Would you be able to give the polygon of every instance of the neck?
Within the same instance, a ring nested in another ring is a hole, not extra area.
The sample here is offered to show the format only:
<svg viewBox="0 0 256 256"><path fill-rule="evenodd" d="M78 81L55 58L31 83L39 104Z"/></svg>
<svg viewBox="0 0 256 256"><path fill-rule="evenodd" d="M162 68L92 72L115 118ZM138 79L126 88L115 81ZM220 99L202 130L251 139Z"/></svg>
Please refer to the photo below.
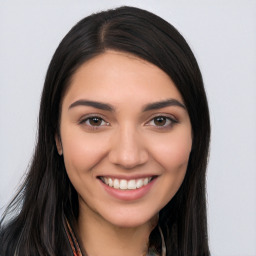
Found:
<svg viewBox="0 0 256 256"><path fill-rule="evenodd" d="M87 212L86 215L80 214L78 221L78 231L80 239L81 246L84 250L88 256L121 256L128 256L132 255L137 256L143 256L147 254L148 248L148 243L150 232L152 231L152 227L154 227L153 220L140 226L134 227L119 227L115 226L98 216L92 215Z"/></svg>

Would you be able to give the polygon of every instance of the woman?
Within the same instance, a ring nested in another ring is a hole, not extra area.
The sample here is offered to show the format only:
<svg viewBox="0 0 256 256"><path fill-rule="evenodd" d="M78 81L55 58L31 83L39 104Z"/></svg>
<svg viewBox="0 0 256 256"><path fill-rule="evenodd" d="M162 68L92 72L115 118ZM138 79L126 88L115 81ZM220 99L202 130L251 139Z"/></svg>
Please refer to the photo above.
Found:
<svg viewBox="0 0 256 256"><path fill-rule="evenodd" d="M205 188L205 175L207 162L210 132L209 113L201 75L196 61L189 47L177 30L165 21L153 14L133 7L122 7L117 9L94 14L80 21L65 37L57 49L49 66L42 95L39 118L38 140L30 170L21 190L9 207L7 212L14 211L16 207L20 206L20 212L9 221L1 220L1 255L183 255L209 255L207 232Z"/></svg>

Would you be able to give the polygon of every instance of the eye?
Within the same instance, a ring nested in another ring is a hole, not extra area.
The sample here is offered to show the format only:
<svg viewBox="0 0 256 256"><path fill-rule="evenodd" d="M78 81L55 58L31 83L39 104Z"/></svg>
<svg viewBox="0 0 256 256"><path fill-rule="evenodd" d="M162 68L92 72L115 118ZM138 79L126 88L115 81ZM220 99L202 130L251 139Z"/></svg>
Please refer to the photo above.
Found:
<svg viewBox="0 0 256 256"><path fill-rule="evenodd" d="M173 126L176 122L177 124L177 120L176 120L173 118L172 118L165 116L157 116L155 117L148 122L147 125L152 126L158 127L161 128L165 128Z"/></svg>
<svg viewBox="0 0 256 256"><path fill-rule="evenodd" d="M84 119L79 123L81 124L85 124L87 126L95 128L102 126L108 126L109 124L108 122L104 121L104 119L100 117L96 116L90 116L92 117L88 117Z"/></svg>

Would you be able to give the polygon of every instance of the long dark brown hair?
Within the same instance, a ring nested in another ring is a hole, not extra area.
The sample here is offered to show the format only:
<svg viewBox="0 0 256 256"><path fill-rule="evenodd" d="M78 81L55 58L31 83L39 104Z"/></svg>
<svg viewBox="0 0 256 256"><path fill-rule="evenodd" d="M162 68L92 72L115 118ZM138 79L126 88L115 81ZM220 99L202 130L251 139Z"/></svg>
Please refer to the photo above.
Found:
<svg viewBox="0 0 256 256"><path fill-rule="evenodd" d="M190 255L199 256L209 256L207 229L205 179L210 137L210 126L208 106L201 74L194 55L185 40L174 27L159 17L147 11L132 7L122 7L115 9L97 13L87 17L74 26L64 38L58 47L52 59L47 72L40 105L38 136L36 147L29 171L19 192L7 209L1 222L0 238L1 256L26 255L49 255L54 256L71 255L63 224L66 216L72 223L77 220L79 210L77 193L67 177L62 156L58 154L55 144L55 136L58 132L59 127L60 107L63 96L69 85L73 74L83 63L109 49L127 52L154 64L168 74L183 97L191 122L193 134L193 143L185 179L175 196L159 213L159 222L165 238L168 256L173 255L186 256ZM155 243L157 236L154 229L150 237L150 243Z"/></svg>

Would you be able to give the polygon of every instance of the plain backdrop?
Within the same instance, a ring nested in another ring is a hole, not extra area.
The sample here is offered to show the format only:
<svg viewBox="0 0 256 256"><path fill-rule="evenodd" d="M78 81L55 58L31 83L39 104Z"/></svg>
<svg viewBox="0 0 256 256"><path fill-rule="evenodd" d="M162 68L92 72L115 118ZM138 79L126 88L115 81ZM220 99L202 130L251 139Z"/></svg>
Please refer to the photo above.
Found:
<svg viewBox="0 0 256 256"><path fill-rule="evenodd" d="M211 153L207 177L208 199L208 213L210 248L213 256L256 256L256 68L256 0L229 1L187 0L168 1L160 0L156 1L150 0L137 1L107 0L92 1L72 0L17 1L11 0L6 1L0 0L0 214L17 189L26 170L32 155L35 143L40 96L47 67L56 48L62 38L76 22L90 13L122 5L130 5L139 7L149 10L162 17L174 25L185 37L195 54L201 68L209 101L212 125Z"/></svg>

